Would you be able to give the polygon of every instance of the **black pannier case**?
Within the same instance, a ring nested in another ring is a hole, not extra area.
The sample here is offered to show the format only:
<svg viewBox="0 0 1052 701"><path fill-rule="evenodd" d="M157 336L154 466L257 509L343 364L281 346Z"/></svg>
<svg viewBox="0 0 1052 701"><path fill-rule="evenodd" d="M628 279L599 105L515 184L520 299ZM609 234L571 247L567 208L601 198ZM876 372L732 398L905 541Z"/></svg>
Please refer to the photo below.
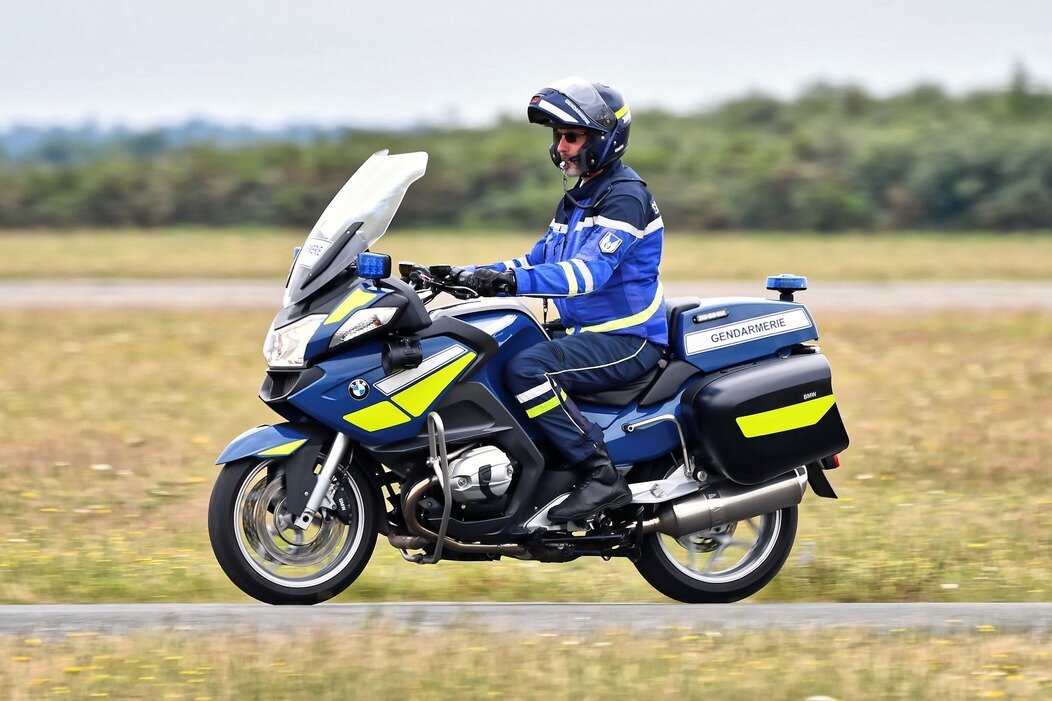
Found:
<svg viewBox="0 0 1052 701"><path fill-rule="evenodd" d="M695 422L692 428L701 451L702 466L740 484L756 484L795 468L847 449L849 440L832 392L830 367L824 355L813 353L769 360L708 375L686 389L683 400L692 410Z"/></svg>

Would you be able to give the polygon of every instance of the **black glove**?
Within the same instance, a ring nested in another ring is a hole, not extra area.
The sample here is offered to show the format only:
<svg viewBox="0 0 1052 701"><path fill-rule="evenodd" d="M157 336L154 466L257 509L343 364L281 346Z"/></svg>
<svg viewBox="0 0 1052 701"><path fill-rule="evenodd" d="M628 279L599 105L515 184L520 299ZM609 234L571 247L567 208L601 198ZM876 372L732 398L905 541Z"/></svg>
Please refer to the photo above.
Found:
<svg viewBox="0 0 1052 701"><path fill-rule="evenodd" d="M467 286L467 281L472 276L472 272L460 267L454 267L450 268L446 281L450 284L462 286Z"/></svg>
<svg viewBox="0 0 1052 701"><path fill-rule="evenodd" d="M499 273L489 268L482 268L469 273L460 273L461 284L475 291L481 296L516 295L517 283L514 271L510 270Z"/></svg>

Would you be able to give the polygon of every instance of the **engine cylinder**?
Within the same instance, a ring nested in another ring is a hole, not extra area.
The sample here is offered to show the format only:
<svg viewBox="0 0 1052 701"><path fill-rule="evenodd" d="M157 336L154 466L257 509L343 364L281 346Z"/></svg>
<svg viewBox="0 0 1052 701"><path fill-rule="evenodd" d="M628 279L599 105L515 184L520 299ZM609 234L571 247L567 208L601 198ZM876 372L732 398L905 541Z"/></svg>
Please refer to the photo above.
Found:
<svg viewBox="0 0 1052 701"><path fill-rule="evenodd" d="M514 470L510 460L504 452L495 446L482 446L466 452L450 464L450 479L451 491L454 501L462 503L473 503L501 497L507 492L514 474Z"/></svg>

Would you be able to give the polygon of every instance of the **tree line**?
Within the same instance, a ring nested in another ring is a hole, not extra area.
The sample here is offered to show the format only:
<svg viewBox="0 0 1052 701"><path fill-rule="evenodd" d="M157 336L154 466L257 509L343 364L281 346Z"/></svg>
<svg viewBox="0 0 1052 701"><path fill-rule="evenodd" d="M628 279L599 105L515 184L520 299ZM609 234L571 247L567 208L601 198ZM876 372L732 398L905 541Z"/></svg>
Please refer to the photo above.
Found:
<svg viewBox="0 0 1052 701"><path fill-rule="evenodd" d="M635 111L627 162L646 179L662 209L667 228L677 231L766 229L819 231L923 229L1052 230L1052 92L1034 85L1021 69L1003 89L954 97L930 84L888 97L875 97L859 87L818 85L787 101L754 94L690 116L653 111ZM0 227L45 227L209 225L309 226L354 169L372 153L385 147L394 152L425 150L431 155L427 175L413 185L398 215L399 225L534 230L546 225L563 184L547 156L548 134L516 115L486 129L430 128L406 131L348 130L315 138L259 143L234 148L205 144L166 148L161 135L138 135L88 158L65 158L61 151L33 161L0 160Z"/></svg>

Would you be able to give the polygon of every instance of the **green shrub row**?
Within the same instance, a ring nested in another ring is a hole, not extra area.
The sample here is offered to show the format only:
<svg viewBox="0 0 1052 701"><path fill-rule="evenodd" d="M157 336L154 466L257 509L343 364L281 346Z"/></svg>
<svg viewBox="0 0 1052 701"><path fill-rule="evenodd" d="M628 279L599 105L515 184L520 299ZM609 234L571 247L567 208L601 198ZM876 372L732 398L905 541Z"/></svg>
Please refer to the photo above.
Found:
<svg viewBox="0 0 1052 701"><path fill-rule="evenodd" d="M958 229L1020 230L1052 228L1052 93L1033 87L1022 73L1003 90L954 97L931 85L881 99L854 87L817 86L789 101L754 95L687 117L652 110L635 113L628 162L650 183L670 229L779 229L783 230ZM426 129L410 132L347 131L343 136L306 143L268 143L232 149L201 145L172 150L113 148L101 159L63 164L0 162L0 227L138 226L254 224L308 226L356 166L375 150L426 150L431 156L427 175L414 186L399 215L400 223L412 225L539 229L547 222L563 183L547 157L548 135L516 116L487 129Z"/></svg>

